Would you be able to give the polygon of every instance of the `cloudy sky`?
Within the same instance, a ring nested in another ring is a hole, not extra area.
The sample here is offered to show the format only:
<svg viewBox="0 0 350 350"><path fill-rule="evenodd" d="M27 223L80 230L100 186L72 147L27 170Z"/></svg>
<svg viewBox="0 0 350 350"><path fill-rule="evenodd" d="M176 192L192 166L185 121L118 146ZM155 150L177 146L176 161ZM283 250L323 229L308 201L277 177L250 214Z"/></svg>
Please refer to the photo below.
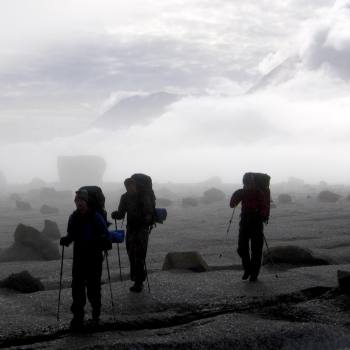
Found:
<svg viewBox="0 0 350 350"><path fill-rule="evenodd" d="M0 168L9 182L24 182L38 176L47 181L57 181L57 155L93 154L103 156L107 162L106 181L119 180L136 171L148 172L157 181L201 181L216 175L229 182L239 181L244 171L267 171L275 182L287 180L292 175L313 183L321 181L350 183L348 156L350 137L350 0L262 0L258 1L214 0L119 0L1 0L0 9ZM180 96L159 115L146 121L119 115L121 128L105 129L95 126L94 121L126 98L132 96L146 96L160 92L166 92Z"/></svg>

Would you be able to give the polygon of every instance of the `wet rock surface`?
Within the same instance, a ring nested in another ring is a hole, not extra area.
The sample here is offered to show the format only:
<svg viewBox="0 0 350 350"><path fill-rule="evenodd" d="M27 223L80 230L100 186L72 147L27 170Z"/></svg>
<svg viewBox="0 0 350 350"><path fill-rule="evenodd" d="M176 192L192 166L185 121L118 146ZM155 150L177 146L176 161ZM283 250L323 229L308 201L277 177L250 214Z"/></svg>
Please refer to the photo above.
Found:
<svg viewBox="0 0 350 350"><path fill-rule="evenodd" d="M103 305L101 325L95 328L87 327L80 333L71 333L68 328L69 319L70 289L66 287L62 292L62 308L60 322L56 322L55 291L36 292L31 299L24 298L21 302L12 295L0 295L4 299L11 299L20 303L20 307L9 312L7 323L1 320L3 332L0 338L0 348L27 349L37 348L44 349L112 349L116 348L137 349L180 349L184 348L201 349L213 348L218 349L333 349L350 346L350 315L348 311L350 304L350 298L337 289L336 266L323 267L316 267L296 269L281 273L276 278L274 273L264 270L258 282L254 283L240 281L240 271L218 271L199 274L189 273L157 272L150 274L151 293L145 291L137 295L128 292L129 281L112 283L115 305L115 323L111 306L108 285L103 285ZM29 310L33 313L30 320L25 315Z"/></svg>

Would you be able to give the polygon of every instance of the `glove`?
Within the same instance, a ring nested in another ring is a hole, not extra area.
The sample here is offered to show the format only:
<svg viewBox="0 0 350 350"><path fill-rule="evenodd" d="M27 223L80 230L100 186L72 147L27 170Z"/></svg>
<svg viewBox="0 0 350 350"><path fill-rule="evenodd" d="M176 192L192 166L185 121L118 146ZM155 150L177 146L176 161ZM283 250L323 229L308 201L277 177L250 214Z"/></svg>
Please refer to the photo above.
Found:
<svg viewBox="0 0 350 350"><path fill-rule="evenodd" d="M119 211L113 211L111 214L112 219L117 220L118 212Z"/></svg>
<svg viewBox="0 0 350 350"><path fill-rule="evenodd" d="M67 236L65 236L60 239L60 244L61 246L65 246L68 247L70 245L71 241L71 239Z"/></svg>

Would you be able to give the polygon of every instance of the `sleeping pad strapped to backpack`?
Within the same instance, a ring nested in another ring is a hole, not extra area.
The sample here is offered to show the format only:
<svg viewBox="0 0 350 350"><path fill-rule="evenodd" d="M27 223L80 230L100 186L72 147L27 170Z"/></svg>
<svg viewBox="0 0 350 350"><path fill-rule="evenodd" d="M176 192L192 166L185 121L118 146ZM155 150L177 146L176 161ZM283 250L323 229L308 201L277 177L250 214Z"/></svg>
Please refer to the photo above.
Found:
<svg viewBox="0 0 350 350"><path fill-rule="evenodd" d="M260 190L263 194L265 199L265 203L268 209L268 211L267 216L262 220L267 223L269 219L270 211L270 204L271 200L270 187L269 189L270 183L270 176L266 174L262 173L256 173L250 172L244 174L244 177L251 177L254 179L255 187Z"/></svg>

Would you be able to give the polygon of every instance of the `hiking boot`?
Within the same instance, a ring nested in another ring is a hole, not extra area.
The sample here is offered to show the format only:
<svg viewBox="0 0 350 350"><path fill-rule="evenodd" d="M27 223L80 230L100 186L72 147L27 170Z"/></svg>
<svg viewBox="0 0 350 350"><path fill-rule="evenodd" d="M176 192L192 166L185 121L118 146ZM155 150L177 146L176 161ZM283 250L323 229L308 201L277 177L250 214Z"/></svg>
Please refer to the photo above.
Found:
<svg viewBox="0 0 350 350"><path fill-rule="evenodd" d="M143 283L141 282L135 282L133 286L129 288L130 292L140 293L143 289Z"/></svg>
<svg viewBox="0 0 350 350"><path fill-rule="evenodd" d="M247 271L246 270L242 276L242 280L247 280L250 276L250 272Z"/></svg>
<svg viewBox="0 0 350 350"><path fill-rule="evenodd" d="M84 320L81 318L76 318L74 316L70 323L70 330L76 332L78 332L82 330L84 326Z"/></svg>

